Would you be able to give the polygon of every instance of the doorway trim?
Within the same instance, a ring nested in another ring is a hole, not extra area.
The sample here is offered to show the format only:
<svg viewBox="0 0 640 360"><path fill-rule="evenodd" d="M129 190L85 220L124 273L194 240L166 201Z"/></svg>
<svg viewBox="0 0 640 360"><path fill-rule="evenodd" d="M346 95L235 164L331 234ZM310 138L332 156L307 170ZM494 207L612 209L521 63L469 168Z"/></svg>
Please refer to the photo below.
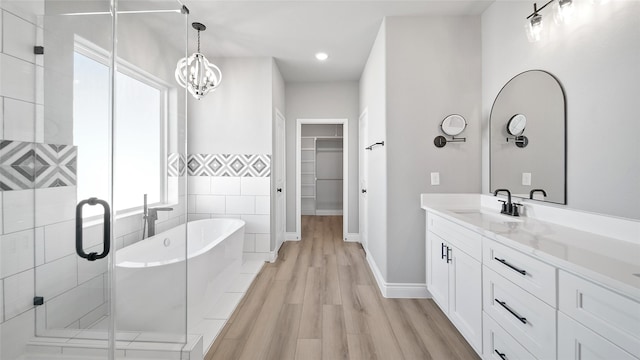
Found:
<svg viewBox="0 0 640 360"><path fill-rule="evenodd" d="M348 241L348 213L349 205L348 201L349 195L348 191L349 187L349 162L348 164L349 149L348 119L297 119L296 122L296 199L296 239L301 240L301 129L303 124L328 125L342 125L343 131L343 232L342 236L343 240Z"/></svg>

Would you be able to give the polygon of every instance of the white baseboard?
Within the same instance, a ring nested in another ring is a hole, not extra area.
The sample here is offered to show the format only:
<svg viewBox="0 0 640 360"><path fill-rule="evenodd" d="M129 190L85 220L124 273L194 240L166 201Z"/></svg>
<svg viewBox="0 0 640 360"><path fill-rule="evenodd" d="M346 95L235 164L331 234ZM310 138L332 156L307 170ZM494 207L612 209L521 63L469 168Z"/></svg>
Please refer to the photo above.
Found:
<svg viewBox="0 0 640 360"><path fill-rule="evenodd" d="M367 252L366 260L373 273L380 291L385 298L432 298L426 287L426 284L416 283L387 283L384 279L372 256Z"/></svg>
<svg viewBox="0 0 640 360"><path fill-rule="evenodd" d="M285 235L285 241L299 241L301 240L301 236L296 232L286 232Z"/></svg>
<svg viewBox="0 0 640 360"><path fill-rule="evenodd" d="M270 262L272 263L276 261L277 257L277 253L275 252L262 253L244 252L243 255L243 259L248 260L256 260Z"/></svg>
<svg viewBox="0 0 640 360"><path fill-rule="evenodd" d="M360 242L360 237L359 233L347 233L347 235L345 239L345 242Z"/></svg>
<svg viewBox="0 0 640 360"><path fill-rule="evenodd" d="M315 215L318 216L336 216L343 215L343 210L324 210L316 209L315 211Z"/></svg>

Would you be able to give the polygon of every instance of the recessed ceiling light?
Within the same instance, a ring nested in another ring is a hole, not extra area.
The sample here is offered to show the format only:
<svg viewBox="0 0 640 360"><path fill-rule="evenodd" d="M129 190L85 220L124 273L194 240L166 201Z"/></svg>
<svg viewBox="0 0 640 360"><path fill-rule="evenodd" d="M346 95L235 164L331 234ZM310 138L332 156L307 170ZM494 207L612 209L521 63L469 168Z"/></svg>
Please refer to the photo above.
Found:
<svg viewBox="0 0 640 360"><path fill-rule="evenodd" d="M328 54L323 52L319 52L315 54L316 59L320 61L324 61L328 59Z"/></svg>

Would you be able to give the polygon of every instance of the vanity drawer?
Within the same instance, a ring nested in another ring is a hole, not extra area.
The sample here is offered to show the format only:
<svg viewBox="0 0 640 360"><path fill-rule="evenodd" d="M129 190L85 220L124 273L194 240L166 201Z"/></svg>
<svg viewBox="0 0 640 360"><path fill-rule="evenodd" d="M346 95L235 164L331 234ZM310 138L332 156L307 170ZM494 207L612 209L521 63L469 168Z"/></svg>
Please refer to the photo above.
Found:
<svg viewBox="0 0 640 360"><path fill-rule="evenodd" d="M483 274L483 309L490 316L532 354L541 359L555 359L556 353L556 310L529 293L525 291L497 273L485 267Z"/></svg>
<svg viewBox="0 0 640 360"><path fill-rule="evenodd" d="M614 292L567 272L559 270L559 310L571 317L633 355L640 358L640 302Z"/></svg>
<svg viewBox="0 0 640 360"><path fill-rule="evenodd" d="M552 307L556 308L556 268L527 255L486 238L483 243L483 263L493 270L527 291L541 299Z"/></svg>
<svg viewBox="0 0 640 360"><path fill-rule="evenodd" d="M483 358L486 360L504 360L504 358L511 360L536 360L534 356L532 355L488 315L483 312L483 343L484 354Z"/></svg>
<svg viewBox="0 0 640 360"><path fill-rule="evenodd" d="M560 312L558 314L558 360L638 360L638 358L630 354L606 339Z"/></svg>
<svg viewBox="0 0 640 360"><path fill-rule="evenodd" d="M439 236L443 239L474 258L479 261L481 260L482 256L482 235L481 235L453 222L433 214L429 213L427 226L428 230Z"/></svg>

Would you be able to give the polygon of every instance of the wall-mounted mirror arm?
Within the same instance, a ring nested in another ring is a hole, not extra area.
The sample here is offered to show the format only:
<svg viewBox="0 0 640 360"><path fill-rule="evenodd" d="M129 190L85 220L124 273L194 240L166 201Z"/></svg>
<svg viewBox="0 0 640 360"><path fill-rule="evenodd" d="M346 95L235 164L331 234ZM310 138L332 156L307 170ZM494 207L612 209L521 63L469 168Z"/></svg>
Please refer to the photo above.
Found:
<svg viewBox="0 0 640 360"><path fill-rule="evenodd" d="M518 135L520 136L508 137L506 138L507 144L511 139L513 143L514 142L517 147L522 148L526 147L529 143L528 137L527 137L523 135Z"/></svg>
<svg viewBox="0 0 640 360"><path fill-rule="evenodd" d="M434 140L434 145L439 148L444 147L447 142L466 142L466 138L457 138L456 136L463 132L467 125L466 120L461 115L453 114L448 116L441 122L440 127L442 132L447 135L451 136L451 139L448 139L443 136L437 136Z"/></svg>

